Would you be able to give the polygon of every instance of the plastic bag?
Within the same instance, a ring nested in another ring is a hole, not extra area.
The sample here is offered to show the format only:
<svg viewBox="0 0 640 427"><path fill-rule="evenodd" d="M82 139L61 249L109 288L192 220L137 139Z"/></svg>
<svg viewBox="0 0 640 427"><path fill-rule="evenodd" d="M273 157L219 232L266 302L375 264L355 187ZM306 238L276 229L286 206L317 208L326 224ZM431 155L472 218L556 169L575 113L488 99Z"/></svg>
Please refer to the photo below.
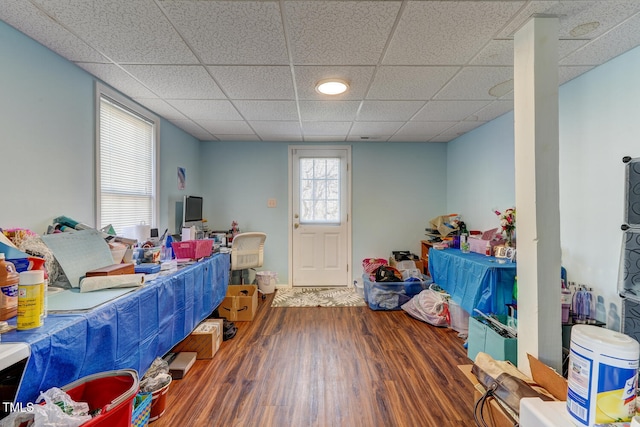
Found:
<svg viewBox="0 0 640 427"><path fill-rule="evenodd" d="M432 289L425 289L406 303L401 306L403 310L413 317L435 326L444 327L448 326L448 306L445 295Z"/></svg>
<svg viewBox="0 0 640 427"><path fill-rule="evenodd" d="M150 392L157 391L171 382L171 376L169 373L169 367L168 362L161 358L156 358L149 369L147 371L140 382L140 390L143 392Z"/></svg>
<svg viewBox="0 0 640 427"><path fill-rule="evenodd" d="M29 404L24 412L12 412L0 422L0 427L10 427L24 425L31 427L77 427L88 421L92 418L88 413L90 408L86 402L74 402L69 395L62 390L55 387L41 393L36 402L37 403L44 401L44 404Z"/></svg>

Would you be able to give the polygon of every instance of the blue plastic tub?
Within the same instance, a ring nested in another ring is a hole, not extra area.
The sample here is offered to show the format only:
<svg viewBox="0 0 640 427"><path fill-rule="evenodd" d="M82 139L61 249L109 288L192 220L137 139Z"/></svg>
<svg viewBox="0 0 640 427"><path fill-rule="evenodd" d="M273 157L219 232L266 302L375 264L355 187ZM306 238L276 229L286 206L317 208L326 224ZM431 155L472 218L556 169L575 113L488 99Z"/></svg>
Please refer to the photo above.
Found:
<svg viewBox="0 0 640 427"><path fill-rule="evenodd" d="M379 282L371 281L367 275L363 275L364 289L364 299L372 310L398 310L415 295L419 294L422 290L427 289L429 284L433 282L424 275L422 281L388 282Z"/></svg>

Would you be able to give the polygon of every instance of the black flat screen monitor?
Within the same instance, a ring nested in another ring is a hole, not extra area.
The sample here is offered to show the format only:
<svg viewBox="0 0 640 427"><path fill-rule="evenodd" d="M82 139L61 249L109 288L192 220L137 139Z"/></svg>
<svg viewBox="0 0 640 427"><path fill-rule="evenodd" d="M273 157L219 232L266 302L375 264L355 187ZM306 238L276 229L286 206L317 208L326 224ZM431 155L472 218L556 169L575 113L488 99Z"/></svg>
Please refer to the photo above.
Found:
<svg viewBox="0 0 640 427"><path fill-rule="evenodd" d="M200 227L202 226L203 214L203 198L198 196L184 196L183 207L183 227L189 227L193 226Z"/></svg>

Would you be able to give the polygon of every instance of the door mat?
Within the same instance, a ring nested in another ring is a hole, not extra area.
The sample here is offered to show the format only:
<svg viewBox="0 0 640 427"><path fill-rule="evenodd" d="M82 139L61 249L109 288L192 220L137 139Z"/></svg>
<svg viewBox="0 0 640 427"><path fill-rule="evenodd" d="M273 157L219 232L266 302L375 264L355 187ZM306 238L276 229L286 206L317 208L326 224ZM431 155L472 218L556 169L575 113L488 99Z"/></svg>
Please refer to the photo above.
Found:
<svg viewBox="0 0 640 427"><path fill-rule="evenodd" d="M364 299L356 293L354 288L286 288L284 289L278 289L271 304L272 307L353 307L366 306Z"/></svg>

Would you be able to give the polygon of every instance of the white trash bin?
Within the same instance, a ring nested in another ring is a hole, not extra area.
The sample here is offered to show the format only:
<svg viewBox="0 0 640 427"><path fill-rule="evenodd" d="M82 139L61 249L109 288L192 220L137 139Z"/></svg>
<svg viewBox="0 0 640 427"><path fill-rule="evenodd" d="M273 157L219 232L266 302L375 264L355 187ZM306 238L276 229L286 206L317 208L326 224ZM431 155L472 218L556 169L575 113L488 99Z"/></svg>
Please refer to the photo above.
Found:
<svg viewBox="0 0 640 427"><path fill-rule="evenodd" d="M269 271L260 271L256 273L256 278L259 290L264 294L270 294L274 292L277 281L277 273Z"/></svg>

